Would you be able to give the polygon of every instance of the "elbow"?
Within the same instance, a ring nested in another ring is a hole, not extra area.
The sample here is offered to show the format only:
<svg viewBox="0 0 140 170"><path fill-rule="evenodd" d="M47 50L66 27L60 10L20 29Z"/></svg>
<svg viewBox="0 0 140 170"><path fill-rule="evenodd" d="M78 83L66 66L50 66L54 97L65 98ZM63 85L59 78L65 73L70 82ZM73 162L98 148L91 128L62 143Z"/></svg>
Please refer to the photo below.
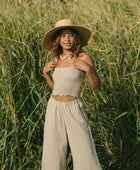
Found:
<svg viewBox="0 0 140 170"><path fill-rule="evenodd" d="M101 81L99 79L98 81L94 83L95 84L91 86L92 88L93 89L98 92L100 89L101 85Z"/></svg>
<svg viewBox="0 0 140 170"><path fill-rule="evenodd" d="M51 90L55 89L54 88L54 82L52 80L52 83L50 85Z"/></svg>
<svg viewBox="0 0 140 170"><path fill-rule="evenodd" d="M54 89L54 85L50 86L51 90L52 90Z"/></svg>
<svg viewBox="0 0 140 170"><path fill-rule="evenodd" d="M96 86L91 89L94 89L97 93L100 89L100 86Z"/></svg>
<svg viewBox="0 0 140 170"><path fill-rule="evenodd" d="M55 89L54 88L54 83L50 83L48 84L51 90Z"/></svg>
<svg viewBox="0 0 140 170"><path fill-rule="evenodd" d="M100 87L98 87L93 89L97 92L100 90Z"/></svg>

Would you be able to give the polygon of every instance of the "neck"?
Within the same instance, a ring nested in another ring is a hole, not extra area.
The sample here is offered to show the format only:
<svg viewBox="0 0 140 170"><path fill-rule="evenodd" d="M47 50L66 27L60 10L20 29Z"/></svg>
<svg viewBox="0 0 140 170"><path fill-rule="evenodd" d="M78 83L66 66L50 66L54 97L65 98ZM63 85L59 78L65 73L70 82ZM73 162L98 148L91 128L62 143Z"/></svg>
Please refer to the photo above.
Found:
<svg viewBox="0 0 140 170"><path fill-rule="evenodd" d="M64 53L62 53L62 56L60 53L60 59L63 60L64 60L71 56L72 52L70 52L64 55Z"/></svg>
<svg viewBox="0 0 140 170"><path fill-rule="evenodd" d="M64 57L68 56L72 54L72 52L68 51L70 52L63 52L62 51L61 56Z"/></svg>
<svg viewBox="0 0 140 170"><path fill-rule="evenodd" d="M63 50L61 54L63 56L70 55L68 54L73 53L71 51L67 50Z"/></svg>

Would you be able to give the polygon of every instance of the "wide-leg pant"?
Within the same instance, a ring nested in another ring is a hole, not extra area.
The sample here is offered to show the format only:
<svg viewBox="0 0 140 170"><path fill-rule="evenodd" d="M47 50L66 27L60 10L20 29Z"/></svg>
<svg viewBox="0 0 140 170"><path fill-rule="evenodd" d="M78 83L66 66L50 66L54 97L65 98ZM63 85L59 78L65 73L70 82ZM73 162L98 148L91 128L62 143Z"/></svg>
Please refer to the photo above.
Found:
<svg viewBox="0 0 140 170"><path fill-rule="evenodd" d="M87 114L85 111L84 104L81 99L77 99L69 102L61 102L57 101L52 97L51 97L48 102L45 119L44 134L43 148L42 163L42 170L66 170L66 164L67 146L68 140L70 147L71 151L73 160L74 170L101 170L101 168L96 152L92 135L89 123Z"/></svg>

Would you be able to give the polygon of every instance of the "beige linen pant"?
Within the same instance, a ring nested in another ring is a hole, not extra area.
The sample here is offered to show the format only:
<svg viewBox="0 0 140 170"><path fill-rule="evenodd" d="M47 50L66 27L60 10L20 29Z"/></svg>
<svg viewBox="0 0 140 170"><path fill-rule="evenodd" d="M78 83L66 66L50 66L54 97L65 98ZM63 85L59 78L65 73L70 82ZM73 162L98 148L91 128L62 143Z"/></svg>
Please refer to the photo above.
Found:
<svg viewBox="0 0 140 170"><path fill-rule="evenodd" d="M69 141L69 143L71 150L73 161L74 170L101 170L101 168L96 152L92 135L89 123L87 114L85 111L84 104L81 99L77 99L69 102L61 102L57 101L52 97L51 97L48 102L47 110L46 111L44 131L43 151L42 160L42 170L66 170L66 165L67 145L67 141Z"/></svg>

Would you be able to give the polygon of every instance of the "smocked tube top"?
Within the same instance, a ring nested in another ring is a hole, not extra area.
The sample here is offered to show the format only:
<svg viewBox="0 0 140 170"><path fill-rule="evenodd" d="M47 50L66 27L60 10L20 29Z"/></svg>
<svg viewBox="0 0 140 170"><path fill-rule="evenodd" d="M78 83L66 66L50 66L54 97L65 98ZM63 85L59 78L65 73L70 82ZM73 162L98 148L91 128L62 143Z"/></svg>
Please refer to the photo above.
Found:
<svg viewBox="0 0 140 170"><path fill-rule="evenodd" d="M72 96L78 98L80 98L80 94L84 79L85 75L85 72L80 70L73 67L56 67L54 71L52 76L54 83L54 87L52 93L52 95L57 96Z"/></svg>

